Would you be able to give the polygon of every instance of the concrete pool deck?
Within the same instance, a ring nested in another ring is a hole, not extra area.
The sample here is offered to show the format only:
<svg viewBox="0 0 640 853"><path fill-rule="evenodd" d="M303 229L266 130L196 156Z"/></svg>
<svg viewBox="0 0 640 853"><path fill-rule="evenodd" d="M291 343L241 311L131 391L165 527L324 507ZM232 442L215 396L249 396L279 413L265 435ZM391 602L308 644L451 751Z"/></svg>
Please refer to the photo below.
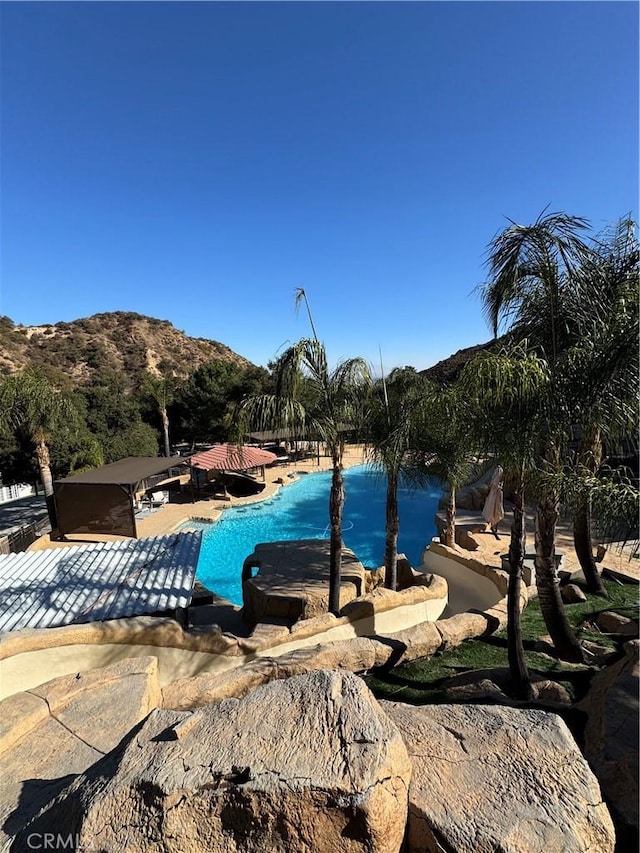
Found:
<svg viewBox="0 0 640 853"><path fill-rule="evenodd" d="M487 565L498 569L502 568L502 556L507 554L509 549L512 514L505 506L505 517L498 525L499 540L497 540L489 530L473 534L473 539L478 543L478 550L469 553L480 559ZM607 550L602 562L598 564L599 570L607 569L636 582L640 582L640 560L632 558L632 543L622 548L614 543ZM572 524L570 520L560 520L556 528L556 548L564 553L562 570L573 573L580 570L580 564L574 548ZM534 551L535 516L531 510L526 510L525 519L528 553Z"/></svg>
<svg viewBox="0 0 640 853"><path fill-rule="evenodd" d="M173 532L181 524L192 520L217 521L225 509L257 503L268 499L277 493L280 488L288 486L300 477L316 472L330 470L332 466L331 457L321 456L319 460L315 458L279 464L271 468L265 469L265 488L260 494L224 500L218 497L192 502L187 494L180 495L180 499L171 501L137 522L139 538L153 537ZM116 541L126 540L129 538L107 534L75 534L64 542L52 541L47 533L34 542L28 550L32 551L55 547L64 547L95 542ZM367 462L365 448L361 445L348 446L345 449L343 463L345 469Z"/></svg>

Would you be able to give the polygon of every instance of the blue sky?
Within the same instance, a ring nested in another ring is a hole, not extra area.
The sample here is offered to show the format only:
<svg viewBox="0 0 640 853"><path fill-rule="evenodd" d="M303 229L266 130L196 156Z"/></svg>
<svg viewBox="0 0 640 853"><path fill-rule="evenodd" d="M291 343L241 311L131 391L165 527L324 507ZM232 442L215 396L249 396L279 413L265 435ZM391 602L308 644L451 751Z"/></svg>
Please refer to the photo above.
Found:
<svg viewBox="0 0 640 853"><path fill-rule="evenodd" d="M386 370L407 363L423 369L458 349L490 338L475 288L484 278L484 253L489 239L511 219L530 223L546 206L587 217L597 230L628 212L638 216L638 4L633 2L381 2L15 3L2 3L2 284L0 312L27 326L69 320L103 311L130 310L166 319L188 334L222 341L255 363L266 364L282 346L309 333L305 315L294 313L294 288L304 286L331 359L361 355L378 364L380 346Z"/></svg>

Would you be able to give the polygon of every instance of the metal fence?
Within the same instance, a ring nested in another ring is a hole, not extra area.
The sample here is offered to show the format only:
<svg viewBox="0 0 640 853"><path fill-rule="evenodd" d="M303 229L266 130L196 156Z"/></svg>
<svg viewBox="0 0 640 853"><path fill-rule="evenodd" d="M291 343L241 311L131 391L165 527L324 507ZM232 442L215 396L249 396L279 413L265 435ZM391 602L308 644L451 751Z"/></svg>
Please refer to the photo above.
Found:
<svg viewBox="0 0 640 853"><path fill-rule="evenodd" d="M24 551L40 536L51 530L49 519L45 518L23 526L0 538L0 554L18 553Z"/></svg>

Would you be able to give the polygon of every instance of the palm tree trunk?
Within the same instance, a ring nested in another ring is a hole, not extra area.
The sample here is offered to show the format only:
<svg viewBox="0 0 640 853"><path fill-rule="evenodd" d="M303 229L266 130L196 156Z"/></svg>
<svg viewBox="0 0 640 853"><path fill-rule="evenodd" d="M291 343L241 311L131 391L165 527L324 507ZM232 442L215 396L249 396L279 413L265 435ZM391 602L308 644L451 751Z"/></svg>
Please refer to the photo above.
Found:
<svg viewBox="0 0 640 853"><path fill-rule="evenodd" d="M455 525L456 513L455 492L455 488L453 484L450 484L450 491L446 508L446 524L444 532L444 544L449 547L454 547L455 543Z"/></svg>
<svg viewBox="0 0 640 853"><path fill-rule="evenodd" d="M342 521L344 502L344 483L340 456L334 452L333 457L333 468L329 507L330 521L330 567L329 590L329 612L338 615L340 610L341 565L342 557Z"/></svg>
<svg viewBox="0 0 640 853"><path fill-rule="evenodd" d="M561 597L555 555L555 528L559 512L559 503L556 493L539 498L536 515L535 540L536 559L535 564L536 584L543 618L559 657L565 660L575 662L583 662L584 658L580 645L567 619Z"/></svg>
<svg viewBox="0 0 640 853"><path fill-rule="evenodd" d="M160 412L162 422L164 445L164 451L167 458L171 456L170 444L169 439L169 421L166 409L167 408L161 407Z"/></svg>
<svg viewBox="0 0 640 853"><path fill-rule="evenodd" d="M522 640L520 599L522 585L524 556L526 548L526 534L524 520L524 493L522 487L514 492L513 501L514 506L509 553L509 562L510 566L507 603L508 619L507 629L509 666L515 694L517 698L528 700L533 698L532 686L525 658Z"/></svg>
<svg viewBox="0 0 640 853"><path fill-rule="evenodd" d="M595 562L593 551L593 546L591 534L591 512L589 496L585 494L579 498L574 519L573 532L575 550L586 581L586 588L590 592L605 598L609 597Z"/></svg>
<svg viewBox="0 0 640 853"><path fill-rule="evenodd" d="M49 450L45 441L42 439L35 444L35 454L44 491L47 509L52 530L51 535L52 538L56 537L58 532L58 525L57 512L55 502L52 475L50 465L50 457Z"/></svg>
<svg viewBox="0 0 640 853"><path fill-rule="evenodd" d="M385 569L385 587L395 591L397 587L397 544L399 525L397 494L397 478L395 473L388 473L388 480L386 500L386 516L385 555L384 559Z"/></svg>
<svg viewBox="0 0 640 853"><path fill-rule="evenodd" d="M591 505L589 493L580 496L574 517L573 534L575 551L585 578L587 591L606 598L609 597L597 568L593 554L594 550L591 532ZM597 472L602 460L602 444L599 429L589 435L585 436L579 451L579 461L593 473Z"/></svg>

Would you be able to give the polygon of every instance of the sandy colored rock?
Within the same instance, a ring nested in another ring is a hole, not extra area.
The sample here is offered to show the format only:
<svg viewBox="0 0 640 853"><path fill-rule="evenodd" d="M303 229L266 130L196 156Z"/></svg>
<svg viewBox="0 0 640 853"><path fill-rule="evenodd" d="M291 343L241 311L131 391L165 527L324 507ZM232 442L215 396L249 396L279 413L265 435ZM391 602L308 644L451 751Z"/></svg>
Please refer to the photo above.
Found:
<svg viewBox="0 0 640 853"><path fill-rule="evenodd" d="M487 632L489 623L483 614L466 612L458 614L447 619L439 620L435 624L441 636L441 645L443 650L457 646L467 639L480 636Z"/></svg>
<svg viewBox="0 0 640 853"><path fill-rule="evenodd" d="M384 585L385 575L385 567L379 567L379 568L367 570L365 577L365 594L380 586Z"/></svg>
<svg viewBox="0 0 640 853"><path fill-rule="evenodd" d="M161 702L156 657L125 659L107 667L51 680L28 693L16 694L0 703L0 715L5 723L5 749L0 760L0 823L9 837L15 833L75 775L85 770L111 750ZM22 707L34 709L30 716L19 722L14 713ZM43 705L47 716L41 714ZM12 729L11 720L18 726Z"/></svg>
<svg viewBox="0 0 640 853"><path fill-rule="evenodd" d="M548 853L552 851L613 853L615 841L613 826L595 778L563 721L557 715L540 711L477 705L442 705L415 707L386 701L381 703L404 737L414 767L409 796L408 853L440 853L444 850L460 853Z"/></svg>
<svg viewBox="0 0 640 853"><path fill-rule="evenodd" d="M500 687L491 680L486 678L481 678L472 682L449 685L445 683L442 687L448 700L452 702L476 702L486 700L494 701L502 703L507 703L511 701L500 688Z"/></svg>
<svg viewBox="0 0 640 853"><path fill-rule="evenodd" d="M337 617L333 614L327 612L310 619L301 620L290 627L290 640L301 640L330 630L338 625L345 624L348 620L344 617Z"/></svg>
<svg viewBox="0 0 640 853"><path fill-rule="evenodd" d="M581 588L575 584L569 583L561 587L561 595L563 602L569 604L585 602L587 599L585 594Z"/></svg>
<svg viewBox="0 0 640 853"><path fill-rule="evenodd" d="M358 673L384 665L392 654L390 645L374 639L362 637L340 642L329 643L298 649L278 657L263 657L237 668L220 673L204 673L198 676L179 680L165 687L163 691L163 707L178 710L187 710L202 707L212 702L228 698L241 698L255 688L271 681L320 670L346 670Z"/></svg>
<svg viewBox="0 0 640 853"><path fill-rule="evenodd" d="M251 636L247 638L242 638L238 640L239 647L244 654L249 654L273 647L289 641L291 638L288 620L277 620L271 619L267 622L262 622L255 625Z"/></svg>
<svg viewBox="0 0 640 853"><path fill-rule="evenodd" d="M64 676L34 688L30 692L45 699L52 715L66 728L92 747L102 753L108 752L133 726L161 704L161 692L158 680L158 663L155 657L128 658L108 666L72 676Z"/></svg>
<svg viewBox="0 0 640 853"><path fill-rule="evenodd" d="M395 665L433 655L442 646L442 638L435 623L425 622L388 635L384 635L380 638L389 643L393 651L390 660Z"/></svg>
<svg viewBox="0 0 640 853"><path fill-rule="evenodd" d="M140 729L61 793L21 836L17 843L25 841L27 832L78 832L78 844L110 853L127 849L128 853L222 853L274 853L363 851L397 853L403 841L411 766L401 736L360 679L350 673L319 672L270 684L254 691L242 700L228 700L200 709L194 722L188 714L164 710L154 711Z"/></svg>
<svg viewBox="0 0 640 853"><path fill-rule="evenodd" d="M329 552L329 540L319 539L301 539L256 544L253 553L246 558L243 567L243 616L251 625L272 617L288 620L292 623L300 619L310 618L328 611L330 563ZM364 592L366 571L351 549L343 547L340 592L340 608ZM251 574L256 567L258 574Z"/></svg>
<svg viewBox="0 0 640 853"><path fill-rule="evenodd" d="M49 716L49 709L45 700L29 692L21 692L8 697L0 702L0 755L4 754L7 750L39 724L45 721Z"/></svg>
<svg viewBox="0 0 640 853"><path fill-rule="evenodd" d="M177 680L164 687L162 693L162 707L175 710L191 710L229 698L241 698L255 688L268 683L276 677L274 659L265 657L223 672L208 672L195 676Z"/></svg>
<svg viewBox="0 0 640 853"><path fill-rule="evenodd" d="M414 571L408 559L405 554L401 553L397 555L397 589L400 590L404 589L412 585L414 581Z"/></svg>
<svg viewBox="0 0 640 853"><path fill-rule="evenodd" d="M585 731L585 754L598 778L604 794L626 823L638 829L639 775L639 682L640 670L639 665L640 641L634 640L625 644L625 657L603 670L594 677L587 696L576 706L588 715Z"/></svg>
<svg viewBox="0 0 640 853"><path fill-rule="evenodd" d="M503 599L491 608L485 611L485 616L487 617L489 628L491 633L496 633L507 628L508 618L506 599Z"/></svg>
<svg viewBox="0 0 640 853"><path fill-rule="evenodd" d="M599 629L605 633L620 634L624 636L634 637L638 637L638 623L634 620L612 611L603 611L598 614L596 622Z"/></svg>
<svg viewBox="0 0 640 853"><path fill-rule="evenodd" d="M175 619L149 616L138 616L126 618L41 629L23 629L6 633L0 645L0 660L26 652L61 646L81 644L124 644L180 648L230 655L239 653L237 639L221 632L218 626L201 627L193 632L183 630Z"/></svg>
<svg viewBox="0 0 640 853"><path fill-rule="evenodd" d="M561 684L552 680L546 679L534 680L534 689L538 702L551 703L569 707L572 703L572 699L567 689Z"/></svg>
<svg viewBox="0 0 640 853"><path fill-rule="evenodd" d="M323 644L308 648L299 649L274 659L280 679L281 678L321 669L332 670L346 670L357 673L366 671L385 664L391 654L391 648L384 643L371 638L362 637L345 641Z"/></svg>

